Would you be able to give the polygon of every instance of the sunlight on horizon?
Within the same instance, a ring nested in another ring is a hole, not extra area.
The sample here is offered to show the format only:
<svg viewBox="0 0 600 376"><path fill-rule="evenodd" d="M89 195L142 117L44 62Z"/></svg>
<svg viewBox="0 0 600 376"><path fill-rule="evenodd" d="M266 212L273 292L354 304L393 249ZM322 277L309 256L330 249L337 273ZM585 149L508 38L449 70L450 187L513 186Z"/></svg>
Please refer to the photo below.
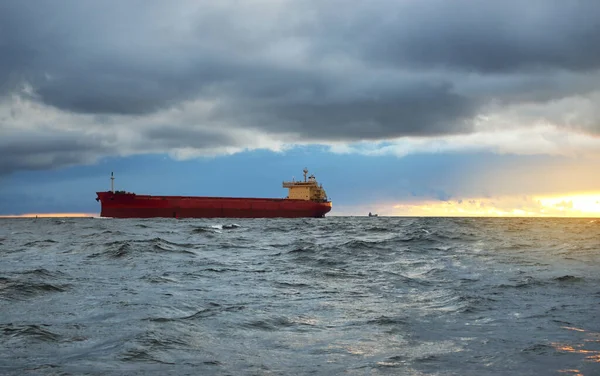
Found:
<svg viewBox="0 0 600 376"><path fill-rule="evenodd" d="M478 216L501 217L571 217L575 218L586 217L600 218L600 192L578 193L551 196L508 196L493 198L476 198L442 201L426 201L415 203L397 203L389 205L377 205L377 209L384 215L401 216Z"/></svg>
<svg viewBox="0 0 600 376"><path fill-rule="evenodd" d="M100 215L96 213L24 213L26 214L4 215L0 215L0 218L58 218L77 218L96 217Z"/></svg>
<svg viewBox="0 0 600 376"><path fill-rule="evenodd" d="M550 197L540 197L539 200L543 207L547 207L558 208L567 212L572 211L576 211L585 214L591 214L600 215L600 193L590 193L586 194L581 194Z"/></svg>

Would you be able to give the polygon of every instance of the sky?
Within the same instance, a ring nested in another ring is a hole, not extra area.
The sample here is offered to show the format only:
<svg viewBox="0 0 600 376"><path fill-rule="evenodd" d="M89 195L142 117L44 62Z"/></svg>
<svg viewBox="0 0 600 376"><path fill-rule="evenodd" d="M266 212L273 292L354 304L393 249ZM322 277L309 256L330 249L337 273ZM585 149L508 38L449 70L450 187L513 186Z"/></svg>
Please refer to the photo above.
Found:
<svg viewBox="0 0 600 376"><path fill-rule="evenodd" d="M301 177L304 166L322 183L334 205L330 215L364 215L370 211L385 215L600 216L600 17L600 3L596 0L511 0L476 2L464 0L334 0L178 1L132 0L27 2L10 0L0 2L0 215L71 213L96 215L100 210L94 192L110 189L110 171L115 171L115 188L147 194L286 197L281 181Z"/></svg>

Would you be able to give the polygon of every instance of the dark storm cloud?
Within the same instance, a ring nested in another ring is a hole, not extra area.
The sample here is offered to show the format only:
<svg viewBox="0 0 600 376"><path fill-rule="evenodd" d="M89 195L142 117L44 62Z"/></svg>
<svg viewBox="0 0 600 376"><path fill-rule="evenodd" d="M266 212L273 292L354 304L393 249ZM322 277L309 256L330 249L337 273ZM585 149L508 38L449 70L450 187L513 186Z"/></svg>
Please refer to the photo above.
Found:
<svg viewBox="0 0 600 376"><path fill-rule="evenodd" d="M399 83L400 88L384 95L375 93L371 96L363 95L342 100L312 99L279 100L278 103L254 101L242 102L242 106L223 106L215 116L234 118L240 123L247 119L252 124L260 124L261 128L274 132L285 130L297 131L302 130L305 138L353 141L357 139L372 140L381 138L382 134L388 137L411 135L443 135L457 133L467 133L472 128L468 121L476 109L475 101L469 101L465 97L455 94L450 86L442 85L411 85ZM406 90L407 85L411 90Z"/></svg>
<svg viewBox="0 0 600 376"><path fill-rule="evenodd" d="M172 56L172 50L164 51L167 46L157 42L155 51L151 46L156 35L149 32L145 41L142 34L155 22L152 12L144 12L144 3L129 2L125 7L114 2L78 4L72 1L44 2L37 4L8 1L0 4L0 53L3 57L0 63L0 88L6 91L14 89L16 80L30 82L43 102L64 110L83 113L138 114L153 112L194 96L202 84L218 78L222 61L212 62L213 57L209 56L194 63L192 68L184 66L187 56ZM156 6L156 2L147 2L148 7Z"/></svg>
<svg viewBox="0 0 600 376"><path fill-rule="evenodd" d="M398 122L395 116L374 117L371 111L348 113L348 108L373 107L375 111L393 115L399 107L409 106L415 101L404 97L396 102L397 93L389 91L374 104L371 99L362 100L361 93L338 93L339 82L328 78L329 72L319 69L319 61L335 54L350 56L367 64L354 74L369 77L381 64L411 70L444 69L485 73L512 72L542 69L591 70L600 67L600 53L600 3L596 1L533 1L526 2L455 2L439 1L417 2L355 2L351 8L344 2L326 2L290 3L281 20L271 21L272 32L261 32L260 28L245 30L247 22L234 6L199 8L185 21L190 23L190 32L176 33L176 20L168 6L157 2L130 2L80 3L69 1L35 4L13 1L4 2L0 7L2 31L2 79L7 84L20 78L29 78L44 102L66 110L89 113L144 114L196 97L247 98L268 100L274 94L286 96L300 90L309 92L315 107L293 101L263 106L266 114L273 110L281 121L291 106L291 121L299 127L312 125L302 119L328 124L342 135L349 118L375 123L384 137L390 132L415 134L415 128L428 135L429 116L408 116L408 121ZM274 42L286 43L292 35L308 43L309 61L302 67L277 67L260 50ZM448 119L446 126L451 133L454 116L472 115L475 110L464 102L476 100L465 93L452 105L443 97L434 97L420 112L437 112ZM305 21L288 28L286 17L302 16L315 12L316 24ZM341 99L326 109L319 106L334 91ZM358 78L349 74L346 80Z"/></svg>
<svg viewBox="0 0 600 376"><path fill-rule="evenodd" d="M498 1L442 0L391 2L387 1L359 2L357 7L342 7L343 1L323 2L320 14L323 20L336 20L326 27L331 27L337 39L325 39L325 49L337 48L346 51L353 51L359 56L376 64L381 63L423 69L437 68L480 73L505 73L560 69L576 71L592 71L600 67L600 7L600 2L593 0L565 1L561 0Z"/></svg>
<svg viewBox="0 0 600 376"><path fill-rule="evenodd" d="M140 129L139 150L145 150L142 143L146 141L152 150L180 147L204 148L238 144L239 138L223 135L224 126L251 128L272 134L293 134L300 141L379 139L408 135L421 136L468 133L473 129L472 120L490 102L506 104L528 101L543 103L597 90L600 55L600 2L596 0L466 1L315 1L269 1L247 4L231 1L208 2L116 1L88 2L74 1L33 2L9 0L0 3L0 96L13 94L26 83L32 85L36 100L70 113L89 114L105 119L117 115L147 116L198 99L214 105L197 123L166 124L163 129ZM76 136L65 144L40 139L36 152L13 147L0 149L0 166L3 170L73 163L95 154L114 153L120 145L104 146L100 139L88 139L84 147L75 142ZM219 135L204 131L204 142L186 127L200 123L204 130L213 127ZM587 121L586 131L600 132L600 124Z"/></svg>
<svg viewBox="0 0 600 376"><path fill-rule="evenodd" d="M34 135L27 133L4 135L0 138L0 175L23 169L31 170L51 168L57 166L73 165L78 163L91 161L99 154L112 151L107 147L103 147L101 142L96 137L83 138L80 133L41 132Z"/></svg>
<svg viewBox="0 0 600 376"><path fill-rule="evenodd" d="M244 141L235 138L228 134L211 131L182 128L175 128L153 127L133 135L126 141L119 140L110 132L99 133L97 132L84 134L73 131L47 131L34 134L27 132L4 134L0 139L0 176L9 173L21 170L42 170L85 163L94 163L99 156L125 154L129 151L152 153L164 151L165 148L172 149L187 147L199 149L205 149L229 146L238 146ZM0 122L0 133L3 131Z"/></svg>

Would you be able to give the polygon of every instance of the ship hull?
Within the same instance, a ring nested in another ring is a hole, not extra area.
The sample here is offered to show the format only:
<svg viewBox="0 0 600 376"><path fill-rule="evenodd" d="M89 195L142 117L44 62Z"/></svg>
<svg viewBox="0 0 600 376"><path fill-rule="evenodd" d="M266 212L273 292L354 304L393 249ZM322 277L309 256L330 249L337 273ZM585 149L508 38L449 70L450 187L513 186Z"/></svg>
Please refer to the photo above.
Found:
<svg viewBox="0 0 600 376"><path fill-rule="evenodd" d="M316 202L301 200L266 198L239 198L217 197L171 196L161 196L139 195L128 193L120 193L116 194L110 192L97 192L97 199L101 204L101 217L124 218L300 218L307 217L320 218L325 216L332 208L331 202Z"/></svg>

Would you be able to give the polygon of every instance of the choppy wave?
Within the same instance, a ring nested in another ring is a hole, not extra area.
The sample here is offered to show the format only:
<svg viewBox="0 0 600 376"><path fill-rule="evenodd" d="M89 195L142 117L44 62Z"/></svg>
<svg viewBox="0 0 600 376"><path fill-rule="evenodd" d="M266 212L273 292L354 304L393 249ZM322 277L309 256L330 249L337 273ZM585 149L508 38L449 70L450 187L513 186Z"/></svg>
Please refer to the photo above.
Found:
<svg viewBox="0 0 600 376"><path fill-rule="evenodd" d="M0 325L4 336L12 338L22 338L26 340L32 340L46 342L57 342L61 340L61 336L48 330L48 329L38 325L17 325L7 324L5 325Z"/></svg>
<svg viewBox="0 0 600 376"><path fill-rule="evenodd" d="M372 374L472 375L489 374L555 374L572 368L591 376L600 362L598 307L600 303L600 228L595 220L431 218L329 218L320 219L274 220L120 220L90 221L86 219L0 220L0 334L0 373L111 374Z"/></svg>
<svg viewBox="0 0 600 376"><path fill-rule="evenodd" d="M64 281L68 277L65 273L58 271L50 271L41 267L36 269L26 270L15 272L0 278L0 300L20 300L29 299L52 293L58 293L67 291L72 286Z"/></svg>
<svg viewBox="0 0 600 376"><path fill-rule="evenodd" d="M65 284L61 285L57 285L49 283L45 283L26 281L13 280L5 278L0 278L0 299L15 300L25 299L49 293L62 292L66 291L69 285Z"/></svg>
<svg viewBox="0 0 600 376"><path fill-rule="evenodd" d="M120 240L106 243L103 252L90 254L88 257L93 258L99 257L120 258L143 257L144 254L149 253L177 253L195 255L194 248L194 244L190 243L178 243L170 241L158 237L146 240Z"/></svg>

